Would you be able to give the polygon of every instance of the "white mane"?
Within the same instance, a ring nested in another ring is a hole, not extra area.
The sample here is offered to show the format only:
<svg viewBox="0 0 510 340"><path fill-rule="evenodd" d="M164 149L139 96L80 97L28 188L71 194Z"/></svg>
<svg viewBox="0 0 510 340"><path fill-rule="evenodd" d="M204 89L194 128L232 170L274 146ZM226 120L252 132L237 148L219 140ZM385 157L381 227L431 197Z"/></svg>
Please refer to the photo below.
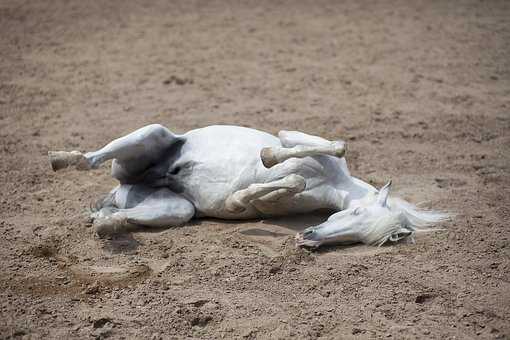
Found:
<svg viewBox="0 0 510 340"><path fill-rule="evenodd" d="M413 242L415 232L427 232L441 230L440 228L432 228L437 224L446 220L450 217L450 214L442 212L421 209L399 198L388 198L388 207L392 210L390 214L376 219L365 231L363 237L363 243L380 246L389 241L395 242L405 238L410 238Z"/></svg>
<svg viewBox="0 0 510 340"><path fill-rule="evenodd" d="M388 206L393 211L401 214L403 218L402 224L403 227L412 229L414 231L427 231L442 230L437 228L429 228L450 218L452 215L445 212L421 209L414 205L406 201L399 198L390 198L388 200Z"/></svg>

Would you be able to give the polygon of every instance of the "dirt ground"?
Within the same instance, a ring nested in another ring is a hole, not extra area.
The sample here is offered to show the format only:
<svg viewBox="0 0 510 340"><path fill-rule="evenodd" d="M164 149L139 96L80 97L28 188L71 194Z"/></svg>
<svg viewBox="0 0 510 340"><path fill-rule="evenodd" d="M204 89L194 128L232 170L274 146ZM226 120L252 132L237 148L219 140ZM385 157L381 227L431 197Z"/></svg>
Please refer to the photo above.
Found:
<svg viewBox="0 0 510 340"><path fill-rule="evenodd" d="M242 1L0 1L0 337L5 338L261 338L310 338L339 339L392 338L506 339L510 337L510 132L510 2L504 1ZM418 236L417 243L375 248L363 246L333 247L312 252L294 248L293 233L326 218L321 214L257 221L200 220L186 226L157 232L137 232L109 241L98 240L86 218L89 204L115 186L106 165L92 172L52 172L46 156L48 150L92 150L121 135L155 121L178 133L211 124L235 124L266 130L295 129L333 139L342 138L348 142L347 160L353 175L379 186L393 178L394 195L457 214L453 220L444 224L445 231Z"/></svg>

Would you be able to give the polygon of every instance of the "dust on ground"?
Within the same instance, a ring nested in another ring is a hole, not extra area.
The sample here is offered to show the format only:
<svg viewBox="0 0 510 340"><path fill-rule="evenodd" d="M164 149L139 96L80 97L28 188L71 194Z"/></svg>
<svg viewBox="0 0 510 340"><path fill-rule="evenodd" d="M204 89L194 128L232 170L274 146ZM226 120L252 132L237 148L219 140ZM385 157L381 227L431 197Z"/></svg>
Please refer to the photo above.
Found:
<svg viewBox="0 0 510 340"><path fill-rule="evenodd" d="M2 338L298 338L501 338L510 337L510 242L509 238L510 176L510 3L505 1L174 1L4 1L0 3L0 279L0 333ZM86 219L88 205L115 185L105 165L96 171L52 173L46 157L47 150L92 150L143 125L158 122L178 133L211 124L238 124L276 133L279 129L298 130L348 142L347 160L354 175L379 186L392 177L395 194L416 203L457 213L454 220L444 225L446 231L418 236L417 243L378 248L361 246L328 248L313 252L294 248L293 232L325 218L317 215L247 222L200 220L181 228L129 234L108 242L97 239Z"/></svg>

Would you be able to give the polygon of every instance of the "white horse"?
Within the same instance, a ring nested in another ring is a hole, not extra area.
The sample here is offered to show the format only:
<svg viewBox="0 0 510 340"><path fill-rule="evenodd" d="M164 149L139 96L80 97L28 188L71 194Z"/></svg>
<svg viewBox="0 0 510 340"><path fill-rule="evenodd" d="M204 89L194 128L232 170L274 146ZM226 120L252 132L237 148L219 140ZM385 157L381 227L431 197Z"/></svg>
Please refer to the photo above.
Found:
<svg viewBox="0 0 510 340"><path fill-rule="evenodd" d="M447 214L421 210L402 200L389 197L391 181L380 190L350 175L344 158L345 142L333 141L295 131L280 131L278 137L253 129L235 126L210 126L190 131L182 135L176 135L163 126L154 123L111 142L100 150L86 153L58 151L48 153L54 171L72 166L80 170L93 169L112 158L112 176L120 182L100 204L92 215L96 231L100 237L128 230L133 226L160 227L181 226L191 219L207 216L228 219L247 219L309 212L319 209L329 209L336 212L324 223L307 228L296 236L297 245L315 247L329 243L353 243L360 242L371 245L381 245L388 241L396 242L445 219Z"/></svg>

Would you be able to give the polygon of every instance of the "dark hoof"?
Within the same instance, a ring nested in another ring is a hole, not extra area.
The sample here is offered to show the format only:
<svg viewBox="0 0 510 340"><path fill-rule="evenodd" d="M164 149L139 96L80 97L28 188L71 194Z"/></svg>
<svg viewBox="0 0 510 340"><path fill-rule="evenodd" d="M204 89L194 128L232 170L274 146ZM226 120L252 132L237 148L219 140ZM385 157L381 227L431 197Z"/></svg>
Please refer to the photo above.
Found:
<svg viewBox="0 0 510 340"><path fill-rule="evenodd" d="M263 164L266 168L270 168L279 163L274 154L271 148L266 147L261 150L260 156Z"/></svg>

